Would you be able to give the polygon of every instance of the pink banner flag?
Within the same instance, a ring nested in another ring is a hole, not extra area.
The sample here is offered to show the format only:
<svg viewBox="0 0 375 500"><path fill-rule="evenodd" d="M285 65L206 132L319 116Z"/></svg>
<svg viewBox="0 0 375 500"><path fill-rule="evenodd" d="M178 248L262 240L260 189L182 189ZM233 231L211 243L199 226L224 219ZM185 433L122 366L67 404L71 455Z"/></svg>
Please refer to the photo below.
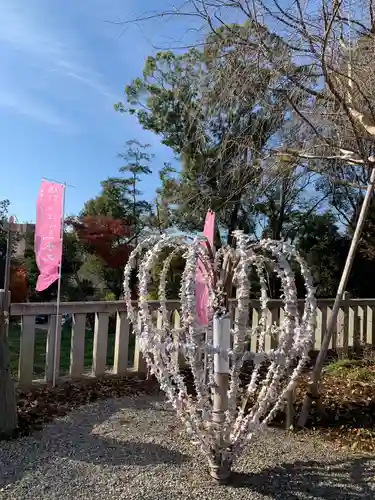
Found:
<svg viewBox="0 0 375 500"><path fill-rule="evenodd" d="M200 326L208 326L208 289L204 282L202 264L198 259L196 273L196 299L197 317L197 321ZM215 214L210 209L206 215L204 227L203 234L208 240L212 249L213 249Z"/></svg>
<svg viewBox="0 0 375 500"><path fill-rule="evenodd" d="M46 289L59 278L59 268L62 257L62 244L61 231L63 212L63 207L64 185L43 180L39 190L36 206L36 214L35 237L34 243L35 249L36 262L40 273L36 285L36 291L40 292Z"/></svg>

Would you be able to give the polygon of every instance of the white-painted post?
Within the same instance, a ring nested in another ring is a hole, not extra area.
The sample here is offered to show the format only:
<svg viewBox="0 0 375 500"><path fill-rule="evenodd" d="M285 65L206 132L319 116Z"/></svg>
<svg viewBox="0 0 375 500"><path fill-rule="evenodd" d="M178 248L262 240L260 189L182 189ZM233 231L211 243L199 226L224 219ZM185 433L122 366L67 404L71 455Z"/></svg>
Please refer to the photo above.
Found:
<svg viewBox="0 0 375 500"><path fill-rule="evenodd" d="M215 386L213 402L213 407L212 422L216 437L217 450L221 450L225 448L223 442L224 438L223 429L225 421L225 415L228 408L229 367L229 358L226 354L230 348L230 328L231 324L230 315L224 315L215 313L213 320L213 343L215 348L219 348L223 352L220 354L214 354L214 374ZM219 482L223 482L227 481L230 475L230 470L231 464L223 462L221 453L218 451L214 461L211 465L211 476Z"/></svg>
<svg viewBox="0 0 375 500"><path fill-rule="evenodd" d="M220 316L215 314L213 322L213 341L214 347L226 351L230 350L230 316ZM219 354L214 354L214 370L215 374L224 374L228 375L229 371L229 358L223 356Z"/></svg>

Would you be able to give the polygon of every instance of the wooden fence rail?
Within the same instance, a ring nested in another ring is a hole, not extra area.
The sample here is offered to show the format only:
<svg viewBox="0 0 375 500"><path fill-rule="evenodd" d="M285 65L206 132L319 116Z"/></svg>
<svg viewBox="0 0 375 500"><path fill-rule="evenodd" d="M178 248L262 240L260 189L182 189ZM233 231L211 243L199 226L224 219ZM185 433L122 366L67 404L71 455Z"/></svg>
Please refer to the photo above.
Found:
<svg viewBox="0 0 375 500"><path fill-rule="evenodd" d="M123 301L97 301L93 302L61 302L59 326L64 315L69 315L70 320L68 324L59 328L57 339L55 335L56 325L56 303L11 303L10 308L11 324L9 332L9 340L13 360L18 366L18 381L21 386L29 386L32 382L42 378L49 384L53 379L55 341L57 341L57 357L56 378L63 377L74 379L89 375L95 377L110 372L116 374L145 373L145 365L126 316L126 308ZM331 349L354 347L361 344L375 345L375 299L349 299L345 297L341 307L331 345ZM334 299L319 299L318 310L314 341L314 349L318 351L325 334ZM279 324L283 317L282 301L272 300L268 303L267 324ZM257 326L260 316L260 301L252 301L249 311L249 326ZM179 301L167 301L174 322L179 322ZM157 321L159 302L151 300L150 305ZM276 341L268 335L266 339L266 347L271 347ZM42 316L48 316L48 322L41 326L37 320ZM256 337L251 337L250 342L251 350L256 350ZM43 366L37 370L36 365L42 359ZM234 312L236 303L232 300L232 308ZM300 309L303 309L303 301L300 301Z"/></svg>

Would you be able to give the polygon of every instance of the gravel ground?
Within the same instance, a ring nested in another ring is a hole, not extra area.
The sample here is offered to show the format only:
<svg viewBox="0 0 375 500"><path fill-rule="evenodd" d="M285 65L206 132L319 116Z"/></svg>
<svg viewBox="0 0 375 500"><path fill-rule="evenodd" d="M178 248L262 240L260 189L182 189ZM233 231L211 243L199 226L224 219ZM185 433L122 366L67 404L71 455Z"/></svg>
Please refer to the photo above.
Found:
<svg viewBox="0 0 375 500"><path fill-rule="evenodd" d="M16 441L0 443L0 500L53 499L75 500L82 499L170 500L207 499L211 500L312 499L354 500L375 498L375 458L345 454L307 434L294 435L280 430L270 430L260 441L253 444L245 457L237 463L232 486L219 486L212 483L205 473L205 463L186 439L174 414L162 401L154 397L109 399L86 406L46 426L43 431Z"/></svg>

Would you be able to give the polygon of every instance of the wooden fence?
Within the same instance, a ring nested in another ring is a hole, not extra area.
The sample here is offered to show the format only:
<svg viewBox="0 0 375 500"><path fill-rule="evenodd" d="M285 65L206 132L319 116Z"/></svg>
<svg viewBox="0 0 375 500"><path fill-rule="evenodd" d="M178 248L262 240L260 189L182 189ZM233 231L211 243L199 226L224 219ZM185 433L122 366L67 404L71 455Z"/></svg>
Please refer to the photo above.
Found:
<svg viewBox="0 0 375 500"><path fill-rule="evenodd" d="M28 386L34 381L42 379L49 384L53 379L55 350L57 355L56 378L69 378L74 379L90 375L94 377L110 372L116 374L145 373L145 365L126 317L126 308L123 301L96 301L94 302L66 302L61 304L59 322L61 326L61 317L67 314L72 318L70 324L58 329L57 344L55 346L56 314L56 303L14 303L10 305L11 322L9 332L9 338L14 370L18 372L18 381L21 386ZM334 349L338 347L353 347L363 344L375 345L375 299L344 299L330 347ZM314 349L319 350L333 306L333 299L319 299L314 342ZM278 300L273 300L269 302L268 317L268 324L279 324L283 316L282 303ZM252 301L249 313L249 325L257 326L260 315L260 301ZM168 307L173 315L173 321L179 322L179 302L169 300ZM159 303L153 300L150 305L156 316ZM48 316L48 322L44 325L39 323L40 316ZM265 346L269 348L274 340L267 337ZM251 338L251 350L256 349L256 339ZM87 325L90 318L91 328ZM299 306L303 309L303 300ZM235 311L235 300L232 304Z"/></svg>

